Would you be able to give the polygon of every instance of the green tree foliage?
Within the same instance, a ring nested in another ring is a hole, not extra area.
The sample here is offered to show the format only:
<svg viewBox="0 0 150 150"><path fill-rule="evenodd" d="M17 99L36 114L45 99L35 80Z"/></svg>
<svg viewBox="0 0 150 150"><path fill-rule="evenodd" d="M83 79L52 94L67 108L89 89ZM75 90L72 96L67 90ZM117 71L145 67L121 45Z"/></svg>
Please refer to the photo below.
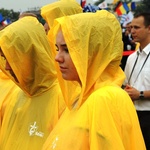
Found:
<svg viewBox="0 0 150 150"><path fill-rule="evenodd" d="M2 9L1 7L0 12L2 15L4 19L10 19L12 22L18 19L19 13L20 12L15 12L11 9L12 10L7 10L3 8Z"/></svg>
<svg viewBox="0 0 150 150"><path fill-rule="evenodd" d="M150 0L142 0L142 2L141 3L137 5L135 12L135 14L142 12L150 12Z"/></svg>
<svg viewBox="0 0 150 150"><path fill-rule="evenodd" d="M98 0L93 4L97 6L105 0Z"/></svg>
<svg viewBox="0 0 150 150"><path fill-rule="evenodd" d="M133 1L131 0L121 0L121 2L125 2L128 3Z"/></svg>

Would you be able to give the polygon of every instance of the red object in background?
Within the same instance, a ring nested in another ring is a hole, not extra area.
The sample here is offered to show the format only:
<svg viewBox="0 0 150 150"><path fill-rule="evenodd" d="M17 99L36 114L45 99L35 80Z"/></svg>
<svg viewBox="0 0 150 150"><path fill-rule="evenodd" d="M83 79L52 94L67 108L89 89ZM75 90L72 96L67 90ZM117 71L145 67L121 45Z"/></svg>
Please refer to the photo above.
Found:
<svg viewBox="0 0 150 150"><path fill-rule="evenodd" d="M83 9L86 3L86 0L81 0L80 4L81 2L81 6Z"/></svg>
<svg viewBox="0 0 150 150"><path fill-rule="evenodd" d="M136 51L134 50L126 50L128 51L123 51L123 56L128 56L134 52Z"/></svg>

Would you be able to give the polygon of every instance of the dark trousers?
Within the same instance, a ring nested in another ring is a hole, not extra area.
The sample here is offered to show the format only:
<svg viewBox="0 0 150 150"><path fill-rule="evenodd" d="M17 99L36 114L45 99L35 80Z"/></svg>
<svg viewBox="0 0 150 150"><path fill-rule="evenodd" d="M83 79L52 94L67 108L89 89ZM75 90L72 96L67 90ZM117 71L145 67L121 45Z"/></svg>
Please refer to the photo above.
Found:
<svg viewBox="0 0 150 150"><path fill-rule="evenodd" d="M137 111L137 113L139 120L141 128L145 143L147 150L150 150L150 111Z"/></svg>

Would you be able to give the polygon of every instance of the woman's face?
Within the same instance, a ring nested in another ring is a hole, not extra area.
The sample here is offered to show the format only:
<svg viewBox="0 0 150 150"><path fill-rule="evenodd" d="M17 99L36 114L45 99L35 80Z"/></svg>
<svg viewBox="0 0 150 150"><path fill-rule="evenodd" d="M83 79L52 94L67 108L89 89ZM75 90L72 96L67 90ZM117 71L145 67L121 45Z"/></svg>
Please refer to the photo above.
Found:
<svg viewBox="0 0 150 150"><path fill-rule="evenodd" d="M78 81L80 84L80 80L76 69L73 63L68 50L66 43L63 36L62 31L59 31L56 38L56 45L58 52L55 58L55 59L59 64L60 70L62 74L62 76L65 80Z"/></svg>
<svg viewBox="0 0 150 150"><path fill-rule="evenodd" d="M17 83L18 81L10 65L2 51L0 47L0 56L3 57L6 61L5 66L5 70L10 71L8 72L12 75L10 76L13 76Z"/></svg>

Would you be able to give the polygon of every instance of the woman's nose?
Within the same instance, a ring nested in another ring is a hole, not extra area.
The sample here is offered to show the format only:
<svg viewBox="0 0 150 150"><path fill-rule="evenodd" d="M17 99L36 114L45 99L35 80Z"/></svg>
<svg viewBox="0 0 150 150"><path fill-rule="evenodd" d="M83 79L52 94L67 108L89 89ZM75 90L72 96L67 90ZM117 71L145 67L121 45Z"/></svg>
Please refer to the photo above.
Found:
<svg viewBox="0 0 150 150"><path fill-rule="evenodd" d="M55 61L61 63L64 61L63 56L60 54L62 53L58 51L58 52L55 57Z"/></svg>

